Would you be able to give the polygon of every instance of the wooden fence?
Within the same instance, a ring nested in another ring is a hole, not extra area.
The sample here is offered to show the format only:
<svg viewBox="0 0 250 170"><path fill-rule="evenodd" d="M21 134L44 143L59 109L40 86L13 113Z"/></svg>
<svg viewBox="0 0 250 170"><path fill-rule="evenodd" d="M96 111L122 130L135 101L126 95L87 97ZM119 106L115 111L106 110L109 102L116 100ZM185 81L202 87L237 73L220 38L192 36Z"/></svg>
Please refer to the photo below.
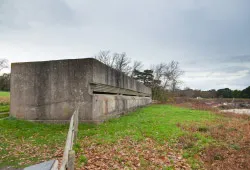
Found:
<svg viewBox="0 0 250 170"><path fill-rule="evenodd" d="M78 124L79 120L78 119L79 111L79 107L77 107L77 108L73 114L71 118L69 129L68 133L65 147L62 161L61 165L60 170L74 170L75 150L74 152L73 148L74 142L76 142L77 135L78 131Z"/></svg>

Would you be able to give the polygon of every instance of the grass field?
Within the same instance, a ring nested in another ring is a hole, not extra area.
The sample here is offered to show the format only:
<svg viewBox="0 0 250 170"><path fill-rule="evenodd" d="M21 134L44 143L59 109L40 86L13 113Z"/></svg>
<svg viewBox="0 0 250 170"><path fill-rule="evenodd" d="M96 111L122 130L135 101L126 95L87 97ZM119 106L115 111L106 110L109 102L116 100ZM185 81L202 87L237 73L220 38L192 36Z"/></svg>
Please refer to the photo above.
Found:
<svg viewBox="0 0 250 170"><path fill-rule="evenodd" d="M212 168L213 169L230 166L248 168L249 157L249 151L245 142L249 140L249 133L246 129L250 119L243 118L228 117L205 111L176 107L168 105L152 105L138 110L122 117L111 120L99 125L94 125L80 124L77 142L74 147L77 157L75 162L77 169L83 168L88 169L147 169L173 169L177 168L190 169ZM10 165L18 167L22 167L47 160L61 158L68 128L68 125L57 125L39 124L8 118L0 120L0 167ZM228 161L232 158L236 159L237 163ZM231 155L240 156L235 158Z"/></svg>
<svg viewBox="0 0 250 170"><path fill-rule="evenodd" d="M10 107L9 109L9 104L1 104L0 102L0 113L6 112L10 112L9 111Z"/></svg>
<svg viewBox="0 0 250 170"><path fill-rule="evenodd" d="M5 96L10 96L10 92L6 92L0 91L0 97Z"/></svg>
<svg viewBox="0 0 250 170"><path fill-rule="evenodd" d="M9 107L11 106L9 106L10 100L10 93L8 92L4 92L0 91L0 119L6 117L8 117L9 114L8 113L10 109Z"/></svg>
<svg viewBox="0 0 250 170"><path fill-rule="evenodd" d="M22 166L29 165L36 162L42 162L42 161L57 157L57 152L61 150L65 140L66 139L67 127L66 125L57 125L37 124L25 121L20 120L16 120L12 118L0 119L0 132L1 130L0 139L0 167L11 165L18 167Z"/></svg>

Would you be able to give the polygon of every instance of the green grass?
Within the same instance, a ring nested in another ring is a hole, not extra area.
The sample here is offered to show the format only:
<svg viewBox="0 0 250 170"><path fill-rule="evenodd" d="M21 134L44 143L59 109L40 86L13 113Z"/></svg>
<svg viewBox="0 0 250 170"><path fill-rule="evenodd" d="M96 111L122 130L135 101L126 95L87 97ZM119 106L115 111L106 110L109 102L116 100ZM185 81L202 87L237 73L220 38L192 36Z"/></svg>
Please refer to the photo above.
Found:
<svg viewBox="0 0 250 170"><path fill-rule="evenodd" d="M0 103L0 113L9 112L10 108L9 104L6 104Z"/></svg>
<svg viewBox="0 0 250 170"><path fill-rule="evenodd" d="M93 142L100 144L110 144L115 143L120 139L128 137L136 141L142 141L146 138L152 138L160 144L167 142L173 145L177 143L179 138L186 135L188 133L177 126L179 123L184 124L192 124L193 122L197 122L201 124L206 121L211 121L215 119L216 115L206 111L201 111L183 108L180 108L168 105L152 105L138 110L130 114L110 120L100 125L80 124L79 127L78 142L85 140L86 136ZM33 123L25 121L9 118L0 120L0 149L0 158L8 153L15 153L16 151L15 147L23 143L27 144L31 147L38 147L43 148L44 145L51 149L57 146L63 147L66 137L68 125L53 125ZM31 164L40 161L39 154L31 158L29 153L24 153L20 151L12 156L0 160L0 167L8 165L13 165L19 167L24 165L20 165L21 159L25 165ZM195 160L193 157L198 151L213 140L203 135L205 127L202 126L202 131L195 134L196 142L186 149L184 155L191 163L196 164ZM82 156L79 161L85 163L88 159ZM76 150L80 150L79 145L75 145Z"/></svg>
<svg viewBox="0 0 250 170"><path fill-rule="evenodd" d="M167 142L174 148L176 147L175 145L180 137L183 136L189 135L189 132L183 130L176 125L179 124L186 124L191 125L194 123L203 125L205 122L215 120L217 115L211 113L207 111L193 110L191 109L175 107L170 105L154 105L137 110L133 114L129 114L120 118L113 119L98 126L92 126L81 124L79 134L80 139L84 140L84 136L88 136L90 140L99 144L108 144L117 142L118 140L128 136L137 141L143 140L146 138L151 138L155 140L160 144L163 144ZM190 134L195 140L191 142L191 146L184 149L184 157L186 158L193 169L199 169L200 165L199 161L196 160L195 155L199 153L203 149L210 144L215 142L212 138L208 136L204 136L202 132L198 132L193 134ZM205 128L202 125L201 128L204 131Z"/></svg>
<svg viewBox="0 0 250 170"><path fill-rule="evenodd" d="M10 92L0 91L0 97L3 96L10 96Z"/></svg>
<svg viewBox="0 0 250 170"><path fill-rule="evenodd" d="M22 161L26 163L23 165L30 165L35 162L39 162L45 159L49 159L49 157L44 156L42 152L46 152L46 147L51 152L55 152L58 146L63 147L65 141L68 128L68 125L48 124L42 124L29 122L21 120L17 120L13 118L0 119L0 149L0 157L8 155L7 157L0 159L0 167L8 166L10 165L18 167L23 167Z"/></svg>
<svg viewBox="0 0 250 170"><path fill-rule="evenodd" d="M0 114L0 119L5 118L9 116L9 113L4 113Z"/></svg>
<svg viewBox="0 0 250 170"><path fill-rule="evenodd" d="M120 118L113 119L109 121L98 126L80 125L80 129L86 129L79 131L79 137L89 136L91 137L100 143L105 143L114 142L126 136L130 136L135 140L140 140L146 137L152 138L160 142L168 141L169 142L174 141L180 136L184 134L184 131L177 127L177 123L200 122L214 119L216 116L206 111L201 111L188 109L184 108L180 108L168 105L153 105L148 107L140 109L131 114L129 114Z"/></svg>

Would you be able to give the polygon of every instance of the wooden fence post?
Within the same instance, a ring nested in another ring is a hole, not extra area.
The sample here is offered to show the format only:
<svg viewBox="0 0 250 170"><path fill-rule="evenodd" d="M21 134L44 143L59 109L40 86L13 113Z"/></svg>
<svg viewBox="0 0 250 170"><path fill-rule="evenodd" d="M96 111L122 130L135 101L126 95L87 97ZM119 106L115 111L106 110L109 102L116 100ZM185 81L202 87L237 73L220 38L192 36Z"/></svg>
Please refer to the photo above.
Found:
<svg viewBox="0 0 250 170"><path fill-rule="evenodd" d="M68 133L65 147L62 161L61 165L60 170L74 170L75 152L73 149L73 146L76 141L78 130L78 124L79 106L78 106L72 116L71 119Z"/></svg>
<svg viewBox="0 0 250 170"><path fill-rule="evenodd" d="M51 169L52 170L58 170L58 163L59 165L58 160L56 160L53 165Z"/></svg>
<svg viewBox="0 0 250 170"><path fill-rule="evenodd" d="M68 161L67 170L74 170L74 166L75 156L75 151L74 150L70 150L69 153Z"/></svg>
<svg viewBox="0 0 250 170"><path fill-rule="evenodd" d="M76 143L78 131L78 123L79 115L78 117L79 110L78 109L80 108L77 108L76 112L75 110L74 121L74 142Z"/></svg>

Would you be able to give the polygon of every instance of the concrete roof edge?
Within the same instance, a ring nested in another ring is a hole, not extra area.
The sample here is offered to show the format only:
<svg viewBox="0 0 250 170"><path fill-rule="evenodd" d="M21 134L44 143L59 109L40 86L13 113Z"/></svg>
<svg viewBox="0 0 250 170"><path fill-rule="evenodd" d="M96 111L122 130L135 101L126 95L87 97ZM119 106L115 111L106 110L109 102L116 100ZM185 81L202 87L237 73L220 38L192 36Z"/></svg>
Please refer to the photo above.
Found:
<svg viewBox="0 0 250 170"><path fill-rule="evenodd" d="M69 59L65 59L51 60L38 61L34 61L22 62L15 62L11 63L11 65L14 64L18 64L33 63L42 63L51 62L66 61L82 60L94 60L98 61L98 60L94 58L89 57L87 58L81 58Z"/></svg>

